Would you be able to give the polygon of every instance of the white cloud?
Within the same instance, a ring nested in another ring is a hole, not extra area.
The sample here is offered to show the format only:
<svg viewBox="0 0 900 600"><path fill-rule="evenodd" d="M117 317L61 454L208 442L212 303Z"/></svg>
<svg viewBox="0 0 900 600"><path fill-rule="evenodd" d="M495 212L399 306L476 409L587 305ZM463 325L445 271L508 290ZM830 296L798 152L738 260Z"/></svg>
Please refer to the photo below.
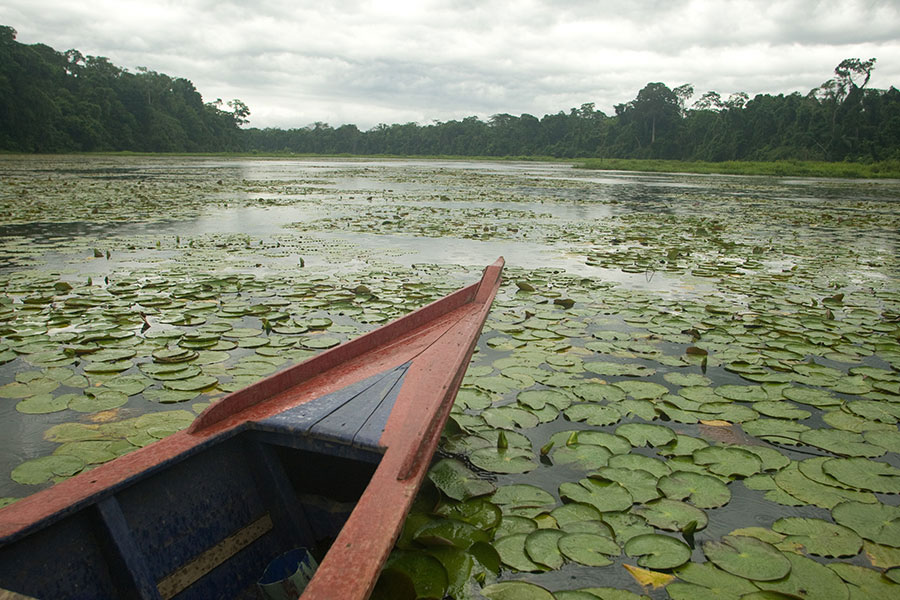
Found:
<svg viewBox="0 0 900 600"><path fill-rule="evenodd" d="M251 125L292 127L322 120L336 126L350 121L366 129L380 122L449 120L473 114L483 117L502 112L540 116L591 102L609 114L615 104L631 100L648 81L661 81L671 86L692 82L697 92L804 93L830 77L834 66L846 57L879 58L870 86L887 87L900 81L900 8L896 1L812 0L649 0L629 2L602 0L356 0L350 1L262 0L252 3L235 0L96 0L90 4L45 0L6 0L0 8L0 22L17 28L22 43L44 42L60 50L76 47L84 53L104 56L129 69L139 66L190 79L207 100L241 98L252 108Z"/></svg>

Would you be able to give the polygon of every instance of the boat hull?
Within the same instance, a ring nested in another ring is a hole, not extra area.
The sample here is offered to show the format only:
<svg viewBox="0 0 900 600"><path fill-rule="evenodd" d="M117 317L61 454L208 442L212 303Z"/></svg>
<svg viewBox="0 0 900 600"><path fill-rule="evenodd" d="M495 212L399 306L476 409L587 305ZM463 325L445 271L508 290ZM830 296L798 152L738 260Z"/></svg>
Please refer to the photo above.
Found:
<svg viewBox="0 0 900 600"><path fill-rule="evenodd" d="M0 510L0 589L39 598L256 598L256 582L272 559L296 547L309 547L322 561L302 598L366 598L370 593L424 476L499 283L503 259L486 269L482 280L383 327L228 396L201 415L189 429L82 474Z"/></svg>

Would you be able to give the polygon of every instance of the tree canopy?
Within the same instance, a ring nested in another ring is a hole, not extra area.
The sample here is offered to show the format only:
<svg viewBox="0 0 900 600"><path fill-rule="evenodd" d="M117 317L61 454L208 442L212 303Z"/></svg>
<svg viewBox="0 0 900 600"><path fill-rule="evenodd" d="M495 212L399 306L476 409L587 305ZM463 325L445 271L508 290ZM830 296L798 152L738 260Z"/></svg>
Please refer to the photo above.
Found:
<svg viewBox="0 0 900 600"><path fill-rule="evenodd" d="M57 51L43 44L25 45L16 41L16 31L10 26L0 26L0 149L27 152L97 151L121 150L163 152L240 150L242 143L239 125L245 122L250 110L239 99L230 102L234 112L223 111L218 103L204 103L200 94L188 79L171 77L145 68L138 68L135 74L115 65L104 57L83 55L78 50Z"/></svg>
<svg viewBox="0 0 900 600"><path fill-rule="evenodd" d="M0 25L0 150L30 152L96 151L208 152L231 151L345 154L596 157L605 158L653 158L714 161L739 160L797 160L858 161L900 159L900 92L893 86L886 90L868 88L877 59L848 58L837 64L833 77L806 94L759 94L752 98L745 92L731 93L726 100L718 91L706 91L691 105L694 89L689 83L672 88L661 82L647 83L632 100L615 106L615 115L607 116L590 103L541 117L498 113L485 120L476 117L426 124L380 124L364 132L351 123L334 127L321 121L302 128L245 128L251 109L241 100L205 102L190 81L141 68L132 73L99 56L84 56L76 50L59 52L43 44L25 45L17 42L14 28Z"/></svg>

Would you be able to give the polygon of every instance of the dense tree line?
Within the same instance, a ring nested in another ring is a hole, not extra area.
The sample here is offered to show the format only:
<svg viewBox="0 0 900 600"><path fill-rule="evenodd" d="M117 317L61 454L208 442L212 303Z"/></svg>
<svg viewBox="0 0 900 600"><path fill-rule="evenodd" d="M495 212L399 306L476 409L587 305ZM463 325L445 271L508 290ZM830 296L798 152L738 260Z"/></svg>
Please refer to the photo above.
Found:
<svg viewBox="0 0 900 600"><path fill-rule="evenodd" d="M863 161L900 159L900 91L868 88L875 60L848 59L840 62L832 78L806 94L749 96L741 91L726 98L711 90L689 105L695 90L688 84L671 89L663 83L648 83L632 101L615 106L615 114L608 116L590 104L538 118L531 115L496 114L486 120L474 117L422 125L412 123L377 126L364 132L354 125L333 126L320 122L298 129L242 129L250 110L240 99L228 103L229 112L220 101L205 103L190 81L139 68L135 73L119 68L103 57L85 56L74 49L61 53L43 44L27 45L16 42L14 29L0 25L0 150L35 152L114 150L153 151L229 151L355 154L653 158L714 161L737 160L842 160Z"/></svg>
<svg viewBox="0 0 900 600"><path fill-rule="evenodd" d="M632 101L616 106L614 116L607 116L590 103L538 119L531 115L496 114L485 122L475 117L426 125L409 124L381 125L364 132L351 124L335 128L321 122L302 129L250 129L245 132L247 149L268 152L422 155L551 156L562 157L649 158L715 161L738 160L781 160L868 161L900 158L900 91L866 88L876 60L845 59L835 70L835 77L805 95L758 95L752 99L742 91L724 99L715 91L706 92L688 108L687 102L695 93L689 83L672 89L661 83L648 83Z"/></svg>
<svg viewBox="0 0 900 600"><path fill-rule="evenodd" d="M104 57L84 56L74 49L62 53L42 44L27 45L17 42L15 29L0 25L0 149L27 152L101 151L120 150L159 152L225 151L242 149L241 125L250 111L238 100L231 102L232 113L221 109L221 102L204 104L201 96L190 81L141 68L135 73L117 67Z"/></svg>

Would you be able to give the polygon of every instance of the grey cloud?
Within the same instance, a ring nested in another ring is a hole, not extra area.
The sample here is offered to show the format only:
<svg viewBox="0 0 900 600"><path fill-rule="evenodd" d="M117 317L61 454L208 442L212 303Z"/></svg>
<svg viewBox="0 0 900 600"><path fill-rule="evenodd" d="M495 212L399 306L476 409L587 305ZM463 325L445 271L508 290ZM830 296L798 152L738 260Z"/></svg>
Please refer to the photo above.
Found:
<svg viewBox="0 0 900 600"><path fill-rule="evenodd" d="M830 77L837 62L851 56L879 58L872 85L886 87L900 76L900 9L896 1L812 0L692 0L649 0L629 2L602 0L423 0L405 3L394 0L341 1L259 0L252 6L237 0L131 1L97 0L89 6L56 0L7 0L0 8L0 22L19 29L21 41L42 41L61 50L74 47L87 54L102 55L129 69L140 65L192 80L206 99L240 97L250 105L253 126L300 126L314 121L353 122L365 130L379 122L447 120L473 114L484 117L499 113L544 115L590 102L609 114L616 103L628 101L649 81L662 81L671 86L692 82L698 92L803 93Z"/></svg>

